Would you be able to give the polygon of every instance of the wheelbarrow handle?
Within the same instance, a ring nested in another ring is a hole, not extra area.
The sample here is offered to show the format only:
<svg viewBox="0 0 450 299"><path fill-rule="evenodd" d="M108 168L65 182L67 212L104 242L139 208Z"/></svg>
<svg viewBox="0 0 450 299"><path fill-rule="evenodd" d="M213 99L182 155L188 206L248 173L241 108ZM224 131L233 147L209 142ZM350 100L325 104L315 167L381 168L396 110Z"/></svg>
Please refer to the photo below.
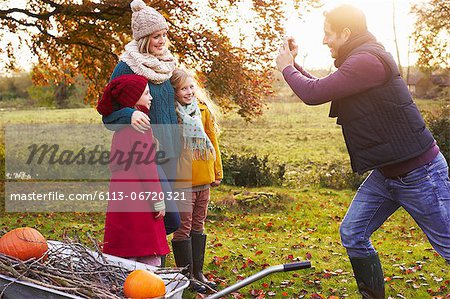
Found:
<svg viewBox="0 0 450 299"><path fill-rule="evenodd" d="M272 273L280 272L284 272L302 269L310 268L311 266L310 261L304 261L302 262L298 262L287 264L272 266L265 269L230 286L212 295L207 297L207 299L218 299L235 291L256 281Z"/></svg>
<svg viewBox="0 0 450 299"><path fill-rule="evenodd" d="M301 262L297 262L286 264L283 265L284 270L282 271L286 272L291 271L304 269L312 267L311 266L311 262L309 261L303 261Z"/></svg>

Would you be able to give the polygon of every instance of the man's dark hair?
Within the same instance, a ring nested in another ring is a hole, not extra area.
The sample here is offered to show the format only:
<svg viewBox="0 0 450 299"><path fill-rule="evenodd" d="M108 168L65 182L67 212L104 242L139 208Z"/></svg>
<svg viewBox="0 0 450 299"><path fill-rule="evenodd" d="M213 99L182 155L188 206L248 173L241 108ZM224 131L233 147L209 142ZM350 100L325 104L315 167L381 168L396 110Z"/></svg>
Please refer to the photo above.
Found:
<svg viewBox="0 0 450 299"><path fill-rule="evenodd" d="M358 34L368 30L367 29L366 18L362 10L358 8L348 4L344 4L324 13L325 21L329 23L333 31L340 34L344 28L350 29L352 35Z"/></svg>

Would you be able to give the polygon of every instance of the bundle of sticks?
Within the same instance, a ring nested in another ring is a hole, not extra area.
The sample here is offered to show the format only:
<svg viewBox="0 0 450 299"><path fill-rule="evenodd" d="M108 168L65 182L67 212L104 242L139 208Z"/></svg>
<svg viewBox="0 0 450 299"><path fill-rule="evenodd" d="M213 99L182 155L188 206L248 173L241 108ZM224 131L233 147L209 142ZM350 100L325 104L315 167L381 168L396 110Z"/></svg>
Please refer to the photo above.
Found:
<svg viewBox="0 0 450 299"><path fill-rule="evenodd" d="M43 257L37 260L33 259L22 261L13 257L0 254L0 274L15 278L16 280L5 286L0 294L0 299L8 286L18 280L25 281L71 294L89 298L124 298L123 291L123 285L127 275L132 271L123 267L109 263L101 251L96 241L91 238L94 246L93 250L89 248L77 240L66 238L60 247L53 248L51 247ZM180 273L184 269L176 268L162 268L153 272L157 274ZM179 275L175 275L173 279L169 281L165 281L166 285L174 281L180 282L183 276Z"/></svg>

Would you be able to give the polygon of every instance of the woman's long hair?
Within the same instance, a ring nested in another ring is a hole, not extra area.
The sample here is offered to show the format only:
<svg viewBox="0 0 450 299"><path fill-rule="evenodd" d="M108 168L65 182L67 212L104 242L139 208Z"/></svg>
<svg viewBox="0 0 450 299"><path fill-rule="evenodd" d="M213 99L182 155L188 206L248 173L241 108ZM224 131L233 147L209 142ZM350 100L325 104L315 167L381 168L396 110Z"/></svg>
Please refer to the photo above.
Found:
<svg viewBox="0 0 450 299"><path fill-rule="evenodd" d="M138 48L139 52L143 54L152 54L149 49L150 45L150 41L151 35L147 35L137 40ZM168 49L171 45L171 43L168 38L166 38L165 47Z"/></svg>

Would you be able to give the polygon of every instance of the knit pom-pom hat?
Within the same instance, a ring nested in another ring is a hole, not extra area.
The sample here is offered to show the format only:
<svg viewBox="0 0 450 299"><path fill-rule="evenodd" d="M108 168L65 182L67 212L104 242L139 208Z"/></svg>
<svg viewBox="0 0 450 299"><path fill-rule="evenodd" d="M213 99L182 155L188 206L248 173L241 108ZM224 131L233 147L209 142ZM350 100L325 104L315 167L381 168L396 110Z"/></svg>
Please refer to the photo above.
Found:
<svg viewBox="0 0 450 299"><path fill-rule="evenodd" d="M99 101L97 106L97 110L101 115L106 116L110 114L118 108L129 107L134 107L143 94L148 83L148 80L142 76L131 74L126 74L113 79L105 88L102 97Z"/></svg>
<svg viewBox="0 0 450 299"><path fill-rule="evenodd" d="M130 5L132 10L132 19L131 26L132 24L133 39L138 40L153 33L164 29L168 30L168 26L164 17L158 12L153 8L146 5L143 0L133 0Z"/></svg>

